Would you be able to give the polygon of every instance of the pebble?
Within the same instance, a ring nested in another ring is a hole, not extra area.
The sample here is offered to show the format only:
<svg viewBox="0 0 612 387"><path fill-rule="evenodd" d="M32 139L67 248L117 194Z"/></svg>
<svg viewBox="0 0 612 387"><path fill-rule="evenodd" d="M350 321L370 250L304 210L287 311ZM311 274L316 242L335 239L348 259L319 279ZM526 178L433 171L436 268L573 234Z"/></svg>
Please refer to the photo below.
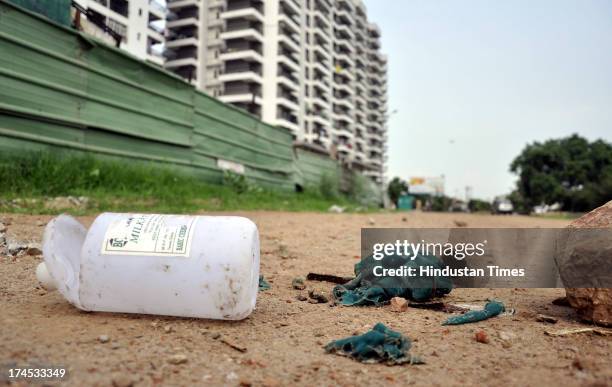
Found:
<svg viewBox="0 0 612 387"><path fill-rule="evenodd" d="M186 355L181 354L177 354L168 358L168 361L170 364L177 365L183 364L188 362L188 359Z"/></svg>
<svg viewBox="0 0 612 387"><path fill-rule="evenodd" d="M481 330L475 333L475 340L480 343L488 344L489 343L489 339L488 336L485 331Z"/></svg>
<svg viewBox="0 0 612 387"><path fill-rule="evenodd" d="M296 299L299 301L307 301L308 299L305 295L301 294L300 294L296 296Z"/></svg>
<svg viewBox="0 0 612 387"><path fill-rule="evenodd" d="M305 282L304 284L305 280L303 277L297 277L292 280L292 287L295 289L300 290L304 290L306 287Z"/></svg>
<svg viewBox="0 0 612 387"><path fill-rule="evenodd" d="M98 337L98 341L101 343L106 343L110 341L110 337L109 336L104 334L105 335L101 335Z"/></svg>
<svg viewBox="0 0 612 387"><path fill-rule="evenodd" d="M171 333L173 330L172 326L168 325L167 324L164 328L164 332L167 333Z"/></svg>
<svg viewBox="0 0 612 387"><path fill-rule="evenodd" d="M29 244L26 249L26 254L30 256L35 256L42 255L42 251L40 245L38 244L32 243L34 244Z"/></svg>
<svg viewBox="0 0 612 387"><path fill-rule="evenodd" d="M36 222L36 225L39 227L41 227L45 225L45 222L39 220L39 221Z"/></svg>
<svg viewBox="0 0 612 387"><path fill-rule="evenodd" d="M369 218L368 221L369 224L371 225L375 225L375 222L373 218Z"/></svg>
<svg viewBox="0 0 612 387"><path fill-rule="evenodd" d="M317 290L314 289L309 291L309 298L310 298L309 302L314 303L326 303L329 301L328 297L321 292Z"/></svg>
<svg viewBox="0 0 612 387"><path fill-rule="evenodd" d="M0 223L0 233L3 233L7 231L7 228L5 224L4 223Z"/></svg>
<svg viewBox="0 0 612 387"><path fill-rule="evenodd" d="M399 297L393 297L390 302L390 310L394 312L405 312L408 308L408 302L405 298Z"/></svg>

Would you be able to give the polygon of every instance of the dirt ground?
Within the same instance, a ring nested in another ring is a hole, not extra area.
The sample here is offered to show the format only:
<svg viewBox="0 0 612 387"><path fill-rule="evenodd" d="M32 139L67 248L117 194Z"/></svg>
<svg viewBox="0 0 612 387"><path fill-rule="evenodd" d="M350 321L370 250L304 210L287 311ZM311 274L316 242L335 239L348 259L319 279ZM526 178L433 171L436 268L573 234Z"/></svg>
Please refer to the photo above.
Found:
<svg viewBox="0 0 612 387"><path fill-rule="evenodd" d="M47 292L38 287L34 270L42 257L0 257L0 364L32 362L49 365L63 365L69 368L68 385L255 385L319 385L323 386L394 385L612 385L612 338L587 333L563 337L550 337L544 330L589 326L579 322L570 308L553 305L552 300L565 294L561 289L456 289L446 299L451 302L481 302L493 296L518 312L514 316L494 318L480 323L449 327L440 324L448 316L441 312L411 308L405 313L394 313L387 307L344 307L298 301L295 297L308 292L292 289L291 280L312 271L349 276L358 259L361 227L403 227L453 227L455 220L465 221L469 227L563 227L567 221L522 217L457 214L340 214L252 212L239 214L253 219L259 227L261 240L262 272L272 285L271 290L259 294L256 311L246 320L235 322L174 318L156 316L81 312L70 305L56 292ZM365 331L380 321L413 339L413 353L421 355L427 364L395 366L359 363L347 358L325 353L322 347L329 341ZM8 226L7 236L11 240L40 242L45 223L50 217L0 214L0 221ZM538 312L557 317L560 321L554 325L535 321ZM308 287L330 292L334 284L307 281ZM483 329L491 339L488 345L476 342L473 335ZM168 361L173 355L185 355L187 362L175 365ZM245 347L245 353L230 347L223 341L231 341ZM81 221L88 226L94 217L82 217ZM109 335L108 343L99 342L100 335Z"/></svg>

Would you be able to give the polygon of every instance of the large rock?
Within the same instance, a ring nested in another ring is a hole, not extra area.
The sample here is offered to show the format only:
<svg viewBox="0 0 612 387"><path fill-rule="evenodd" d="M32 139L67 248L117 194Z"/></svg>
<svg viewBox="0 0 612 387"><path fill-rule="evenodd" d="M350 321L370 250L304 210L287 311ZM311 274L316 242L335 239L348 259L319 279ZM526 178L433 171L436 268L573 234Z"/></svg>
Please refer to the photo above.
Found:
<svg viewBox="0 0 612 387"><path fill-rule="evenodd" d="M566 288L567 299L572 307L576 309L581 318L599 325L612 326L612 288L579 288L567 287L572 283L571 279L576 277L576 272L608 275L612 264L612 250L609 242L595 241L595 239L600 239L602 234L593 233L593 241L585 240L583 233L579 242L570 247L571 252L567 254L558 262L561 278ZM569 228L612 228L612 200L604 205L575 220L570 224Z"/></svg>

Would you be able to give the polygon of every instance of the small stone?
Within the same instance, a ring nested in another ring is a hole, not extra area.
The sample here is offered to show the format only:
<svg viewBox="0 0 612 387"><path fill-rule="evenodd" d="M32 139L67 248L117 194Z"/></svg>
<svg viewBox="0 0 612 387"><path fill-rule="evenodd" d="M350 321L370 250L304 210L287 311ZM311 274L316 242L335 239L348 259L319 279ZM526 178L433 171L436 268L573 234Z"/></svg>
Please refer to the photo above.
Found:
<svg viewBox="0 0 612 387"><path fill-rule="evenodd" d="M374 219L370 217L368 220L369 225L375 225L375 223Z"/></svg>
<svg viewBox="0 0 612 387"><path fill-rule="evenodd" d="M554 317L546 315L540 314L539 313L536 317L536 321L541 322L549 323L552 324L556 324L558 321L558 319Z"/></svg>
<svg viewBox="0 0 612 387"><path fill-rule="evenodd" d="M309 296L310 300L317 301L311 303L326 303L329 301L328 297L321 292L317 290L314 289L309 291Z"/></svg>
<svg viewBox="0 0 612 387"><path fill-rule="evenodd" d="M117 342L113 342L111 345L111 348L114 349L118 349L122 346Z"/></svg>
<svg viewBox="0 0 612 387"><path fill-rule="evenodd" d="M292 285L293 289L302 290L304 290L306 287L305 282L304 284L305 280L303 277L297 277L292 280Z"/></svg>
<svg viewBox="0 0 612 387"><path fill-rule="evenodd" d="M481 330L475 333L475 340L480 343L488 344L489 343L489 339L488 336L485 331Z"/></svg>
<svg viewBox="0 0 612 387"><path fill-rule="evenodd" d="M130 376L122 374L123 375L118 375L112 378L112 385L115 387L130 387L134 385L134 381Z"/></svg>
<svg viewBox="0 0 612 387"><path fill-rule="evenodd" d="M188 362L188 359L186 355L181 354L177 354L168 358L168 361L170 364L177 365L183 364Z"/></svg>
<svg viewBox="0 0 612 387"><path fill-rule="evenodd" d="M101 335L98 337L98 341L101 343L108 343L110 341L110 337L108 335L104 334L105 335Z"/></svg>
<svg viewBox="0 0 612 387"><path fill-rule="evenodd" d="M408 302L405 298L399 297L393 297L390 302L390 310L394 312L405 312L408 308Z"/></svg>
<svg viewBox="0 0 612 387"><path fill-rule="evenodd" d="M234 381L238 379L238 375L235 372L231 371L233 372L228 373L225 378L228 381Z"/></svg>
<svg viewBox="0 0 612 387"><path fill-rule="evenodd" d="M166 333L170 333L174 331L173 330L172 326L168 325L167 324L164 328L164 332Z"/></svg>
<svg viewBox="0 0 612 387"><path fill-rule="evenodd" d="M4 223L0 223L0 233L3 233L7 231L7 228L5 224Z"/></svg>
<svg viewBox="0 0 612 387"><path fill-rule="evenodd" d="M305 295L301 294L300 294L296 296L296 299L299 301L307 301L308 299Z"/></svg>
<svg viewBox="0 0 612 387"><path fill-rule="evenodd" d="M405 216L401 218L402 222L407 222L408 220L409 219Z"/></svg>
<svg viewBox="0 0 612 387"><path fill-rule="evenodd" d="M45 225L45 222L44 222L40 220L39 219L36 223L37 226L40 227L41 227Z"/></svg>
<svg viewBox="0 0 612 387"><path fill-rule="evenodd" d="M30 256L35 256L42 255L42 251L40 245L36 243L31 243L33 244L29 244L26 249L26 254Z"/></svg>
<svg viewBox="0 0 612 387"><path fill-rule="evenodd" d="M467 222L459 220L454 220L454 223L456 227L467 227Z"/></svg>

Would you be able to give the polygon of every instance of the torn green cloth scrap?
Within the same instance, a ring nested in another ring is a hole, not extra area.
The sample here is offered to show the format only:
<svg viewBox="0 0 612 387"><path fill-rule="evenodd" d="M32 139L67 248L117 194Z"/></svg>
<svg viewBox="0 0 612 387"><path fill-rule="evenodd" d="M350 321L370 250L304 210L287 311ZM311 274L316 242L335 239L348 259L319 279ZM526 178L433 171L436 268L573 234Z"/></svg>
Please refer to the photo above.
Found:
<svg viewBox="0 0 612 387"><path fill-rule="evenodd" d="M466 312L465 314L448 318L442 325L458 325L467 323L471 323L481 321L494 317L505 311L505 307L503 303L495 300L491 300L485 305L483 310L478 310Z"/></svg>
<svg viewBox="0 0 612 387"><path fill-rule="evenodd" d="M418 272L420 267L427 266L434 268L442 268L442 263L440 259L434 256L417 255L416 257L394 255L386 256L381 260L376 260L371 256L364 259L356 264L354 270L356 278L346 284L336 286L333 290L334 297L344 305L350 306L359 305L380 305L389 301L394 297L400 297L416 301L427 301L433 298L440 297L451 292L453 286L450 278L441 276L379 276L375 274L378 266L388 269L397 269L402 267L413 268Z"/></svg>
<svg viewBox="0 0 612 387"><path fill-rule="evenodd" d="M271 286L266 280L263 275L260 275L259 278L259 291L263 291L268 290L272 287Z"/></svg>
<svg viewBox="0 0 612 387"><path fill-rule="evenodd" d="M392 365L408 363L413 364L421 364L425 363L419 357L413 356L409 353L411 347L411 343L410 339L397 332L390 329L381 323L377 323L371 330L363 334L333 341L327 344L325 347L326 352L346 356L358 361L365 363L385 363Z"/></svg>

